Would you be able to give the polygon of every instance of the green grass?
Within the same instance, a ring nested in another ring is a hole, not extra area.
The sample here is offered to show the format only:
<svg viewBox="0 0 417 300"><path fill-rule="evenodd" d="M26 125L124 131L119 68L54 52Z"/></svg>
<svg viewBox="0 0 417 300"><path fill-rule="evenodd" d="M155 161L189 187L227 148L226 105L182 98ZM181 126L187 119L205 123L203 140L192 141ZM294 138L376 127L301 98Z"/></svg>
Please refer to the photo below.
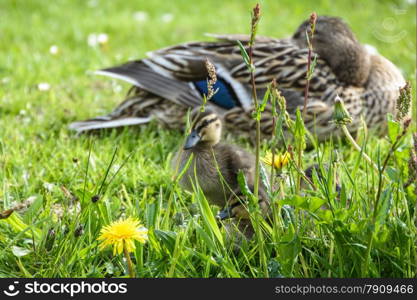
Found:
<svg viewBox="0 0 417 300"><path fill-rule="evenodd" d="M333 161L342 183L342 199L336 202L332 175L317 183L318 191L304 191L305 197L295 196L293 181L296 173L291 167L287 172L286 197L280 203L292 204L291 217L281 218L282 226L266 227L263 242L258 239L243 244L239 253L224 244L224 229L216 226L211 217L219 208L207 206L201 193L187 193L180 190L171 180L170 159L179 146L180 133L163 130L156 124L140 128L131 128L94 135L77 137L66 128L70 122L106 113L120 101L128 86L120 82L90 75L86 72L144 56L147 51L186 41L204 39L203 33L249 33L249 12L255 2L249 1L153 1L42 1L0 1L0 211L10 208L13 202L21 202L32 196L37 198L28 211L0 220L0 277L84 277L127 276L127 270L121 256L112 256L111 251L99 252L96 240L101 227L123 216L137 216L150 230L150 242L134 251L134 264L140 277L389 277L415 277L415 203L414 184L404 190L403 185L408 176L407 162L411 145L411 135L407 136L389 163L376 222L372 219L378 176L351 146L339 142L323 144L303 155L304 165ZM314 10L319 14L339 15L346 19L362 42L373 45L400 68L409 80L415 82L415 52L416 42L415 5L402 1L260 1L264 11L258 34L280 37L287 36ZM389 139L370 137L365 150L377 164L384 159L389 149ZM88 47L87 40L89 33L108 33L109 41L105 49ZM79 198L81 213L71 213L70 200L61 187L65 188ZM92 202L90 198L98 192L116 150L116 155L98 202ZM134 11L145 11L150 15L146 22L140 23L133 18ZM318 211L316 205L323 200L331 204L331 209ZM368 264L365 260L370 233L374 231ZM47 81L51 86L50 91L38 91L37 84ZM174 15L171 23L161 23L161 16L167 13ZM60 219L53 213L57 203L65 210ZM48 52L51 45L58 45L60 53L54 56Z"/></svg>

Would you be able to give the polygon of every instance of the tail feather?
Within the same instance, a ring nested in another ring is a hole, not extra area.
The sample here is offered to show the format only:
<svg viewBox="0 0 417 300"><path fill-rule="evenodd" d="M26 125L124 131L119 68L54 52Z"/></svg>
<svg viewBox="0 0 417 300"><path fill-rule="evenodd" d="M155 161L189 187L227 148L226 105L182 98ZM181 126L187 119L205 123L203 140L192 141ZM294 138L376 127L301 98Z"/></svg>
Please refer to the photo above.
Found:
<svg viewBox="0 0 417 300"><path fill-rule="evenodd" d="M69 129L75 130L78 133L93 130L109 128L114 128L133 125L137 125L149 123L152 119L152 117L146 117L142 118L138 117L128 117L117 119L111 119L107 117L98 117L90 120L74 122L69 125Z"/></svg>
<svg viewBox="0 0 417 300"><path fill-rule="evenodd" d="M87 120L74 122L69 125L69 129L77 131L79 133L86 131L102 129L145 124L149 123L153 119L157 119L165 123L170 123L164 120L170 118L176 120L181 119L185 114L186 108L180 109L180 107L167 100L143 90L137 88L132 93L132 95L127 98L112 111L109 114L92 118Z"/></svg>

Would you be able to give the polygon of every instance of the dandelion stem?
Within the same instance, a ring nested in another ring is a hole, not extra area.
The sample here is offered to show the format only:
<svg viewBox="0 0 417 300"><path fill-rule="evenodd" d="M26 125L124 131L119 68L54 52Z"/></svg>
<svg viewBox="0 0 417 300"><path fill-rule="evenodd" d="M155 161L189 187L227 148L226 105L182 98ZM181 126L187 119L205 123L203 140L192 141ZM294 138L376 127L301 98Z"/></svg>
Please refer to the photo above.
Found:
<svg viewBox="0 0 417 300"><path fill-rule="evenodd" d="M130 278L134 278L135 276L133 269L133 265L131 260L130 255L125 245L125 241L123 244L123 250L125 258L126 258L128 269L129 274Z"/></svg>
<svg viewBox="0 0 417 300"><path fill-rule="evenodd" d="M276 97L278 93L277 90L277 85L275 79L270 83L272 84L268 87L271 91L271 95L272 115L272 125L271 140L272 146L271 144L272 156L272 162L276 161L275 160L276 137L276 130L277 112L276 107L278 99ZM270 179L271 193L274 189L274 163L272 163L271 166L271 181Z"/></svg>
<svg viewBox="0 0 417 300"><path fill-rule="evenodd" d="M364 152L363 152L361 147L359 146L351 135L346 126L347 125L341 125L341 127L345 135L348 139L351 144L355 149L359 151L366 160L375 170L379 172L379 170L378 168L369 156Z"/></svg>
<svg viewBox="0 0 417 300"><path fill-rule="evenodd" d="M272 163L271 165L270 180L271 194L274 190L274 180L275 182L274 177L274 164ZM275 158L275 147L272 147L272 162L274 162ZM273 123L275 123L274 121L276 120L273 120Z"/></svg>
<svg viewBox="0 0 417 300"><path fill-rule="evenodd" d="M298 170L302 170L303 169L302 158L303 149L302 148L302 143L299 139L298 141L297 161L296 166ZM299 191L300 193L302 172L298 172L297 176L296 189L298 195Z"/></svg>

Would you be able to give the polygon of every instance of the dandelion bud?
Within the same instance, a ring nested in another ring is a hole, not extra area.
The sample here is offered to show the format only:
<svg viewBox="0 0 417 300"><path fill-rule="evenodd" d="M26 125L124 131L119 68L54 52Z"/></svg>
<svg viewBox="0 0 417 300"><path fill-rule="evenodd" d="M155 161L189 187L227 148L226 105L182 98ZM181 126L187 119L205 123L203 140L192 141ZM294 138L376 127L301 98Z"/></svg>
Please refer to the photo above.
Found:
<svg viewBox="0 0 417 300"><path fill-rule="evenodd" d="M352 122L352 119L349 113L346 109L344 105L344 101L338 96L336 96L334 106L333 122L337 124L339 126L346 125Z"/></svg>

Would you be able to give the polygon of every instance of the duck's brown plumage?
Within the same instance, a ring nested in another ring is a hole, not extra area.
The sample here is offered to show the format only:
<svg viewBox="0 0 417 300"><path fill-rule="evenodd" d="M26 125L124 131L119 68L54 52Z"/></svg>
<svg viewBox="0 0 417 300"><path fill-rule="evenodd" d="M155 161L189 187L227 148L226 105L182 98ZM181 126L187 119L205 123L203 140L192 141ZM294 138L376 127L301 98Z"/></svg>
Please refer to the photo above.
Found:
<svg viewBox="0 0 417 300"><path fill-rule="evenodd" d="M208 58L215 64L218 80L224 84L223 89L229 92L230 96L224 97L221 101L233 100L236 105L228 108L212 101L207 104L223 117L226 129L240 135L253 135L256 126L251 115L252 103L250 89L250 74L241 56L236 40L240 40L247 47L248 37L243 35L217 35L218 41L210 42L192 42L158 50L150 53L150 57L99 71L102 74L125 80L134 85L133 94L109 115L81 122L72 123L71 128L80 131L108 127L114 127L137 124L143 124L155 119L171 128L183 128L186 110L198 106L202 103L202 92L197 89L196 81L206 79L207 73L204 67L204 59ZM346 23L339 18L322 16L317 19L316 31L313 40L314 51L317 55L317 61L311 81L307 111L304 122L307 128L316 133L319 140L323 140L340 133L331 121L333 113L333 103L337 94L344 100L346 107L353 119L353 124L347 128L354 133L361 124L360 117L364 116L369 128L376 128L381 132L385 132L386 126L385 116L387 112L395 114L395 102L399 94L398 90L405 84L404 78L393 64L378 54L369 53L359 42ZM287 100L287 108L290 115L294 116L296 109L303 107L304 89L306 83L307 55L305 31L309 26L307 21L299 26L292 38L281 39L258 37L253 50L255 70L255 80L259 97L262 97L267 85L274 79ZM271 108L268 104L262 116L261 130L264 136L269 136L272 130Z"/></svg>

